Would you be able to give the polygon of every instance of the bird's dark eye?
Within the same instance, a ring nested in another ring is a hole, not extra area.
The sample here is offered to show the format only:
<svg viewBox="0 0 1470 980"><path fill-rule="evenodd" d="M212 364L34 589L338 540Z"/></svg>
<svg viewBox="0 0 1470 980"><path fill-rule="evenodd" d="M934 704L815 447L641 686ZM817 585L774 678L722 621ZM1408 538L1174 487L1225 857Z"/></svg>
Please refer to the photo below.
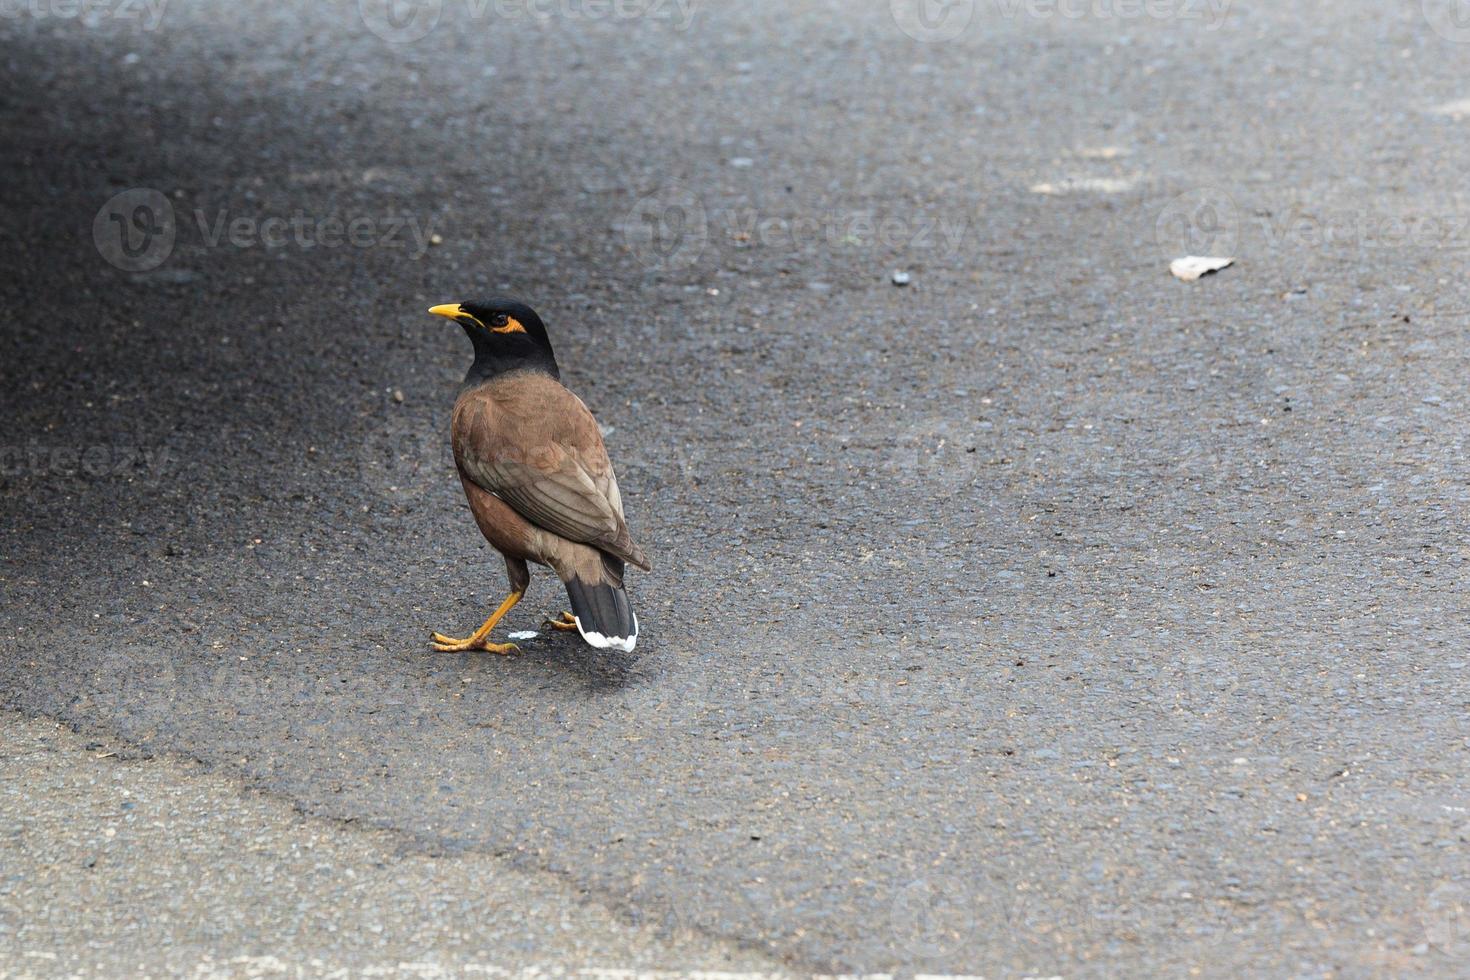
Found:
<svg viewBox="0 0 1470 980"><path fill-rule="evenodd" d="M490 321L492 327L503 327L507 325L508 321L507 315L503 314L497 314Z"/></svg>

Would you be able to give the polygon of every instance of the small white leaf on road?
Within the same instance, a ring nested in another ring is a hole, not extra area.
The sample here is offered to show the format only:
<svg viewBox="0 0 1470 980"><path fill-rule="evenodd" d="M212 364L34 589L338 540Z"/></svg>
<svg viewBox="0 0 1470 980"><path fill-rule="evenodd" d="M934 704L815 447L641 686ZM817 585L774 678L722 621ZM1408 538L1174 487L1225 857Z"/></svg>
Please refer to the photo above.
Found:
<svg viewBox="0 0 1470 980"><path fill-rule="evenodd" d="M1431 114L1451 117L1456 119L1470 116L1470 98L1463 98L1436 105L1428 110Z"/></svg>
<svg viewBox="0 0 1470 980"><path fill-rule="evenodd" d="M1212 274L1233 264L1235 258L1223 257L1186 256L1171 261L1170 271L1176 278L1186 281L1194 281L1205 275Z"/></svg>
<svg viewBox="0 0 1470 980"><path fill-rule="evenodd" d="M1136 178L1094 177L1068 177L1055 182L1042 182L1033 184L1028 188L1032 193L1044 195L1062 195L1080 193L1120 194L1131 190L1137 183Z"/></svg>

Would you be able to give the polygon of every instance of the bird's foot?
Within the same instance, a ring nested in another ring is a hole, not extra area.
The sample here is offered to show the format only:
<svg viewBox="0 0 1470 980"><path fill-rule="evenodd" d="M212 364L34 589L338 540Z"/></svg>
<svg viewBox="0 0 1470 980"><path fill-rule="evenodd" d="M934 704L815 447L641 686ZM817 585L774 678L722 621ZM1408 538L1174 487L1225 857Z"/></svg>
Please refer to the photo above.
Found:
<svg viewBox="0 0 1470 980"><path fill-rule="evenodd" d="M564 631L576 631L578 628L576 619L571 612L563 612L558 620L549 618L543 621L543 625L551 627L552 629Z"/></svg>
<svg viewBox="0 0 1470 980"><path fill-rule="evenodd" d="M517 590L512 592L500 606L473 635L465 639L457 639L437 632L431 633L431 646L438 652L462 652L472 650L481 650L492 653L505 655L518 652L519 648L514 643L500 644L491 643L488 638L491 631L500 621L519 601L523 594L523 590Z"/></svg>
<svg viewBox="0 0 1470 980"><path fill-rule="evenodd" d="M431 647L438 652L463 652L473 650L478 650L501 655L509 655L519 652L519 647L513 643L498 644L489 641L488 637L471 637L464 639L456 639L434 631L431 635Z"/></svg>

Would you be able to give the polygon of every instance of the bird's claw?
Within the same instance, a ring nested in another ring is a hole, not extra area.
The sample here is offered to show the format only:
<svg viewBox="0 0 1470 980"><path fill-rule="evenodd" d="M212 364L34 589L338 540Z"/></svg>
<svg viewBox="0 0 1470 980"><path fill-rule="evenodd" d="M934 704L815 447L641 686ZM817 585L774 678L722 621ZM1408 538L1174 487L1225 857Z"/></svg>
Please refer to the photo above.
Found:
<svg viewBox="0 0 1470 980"><path fill-rule="evenodd" d="M563 612L559 619L553 619L549 617L543 620L543 625L556 630L569 631L574 631L578 629L576 619L571 612Z"/></svg>
<svg viewBox="0 0 1470 980"><path fill-rule="evenodd" d="M438 652L463 652L475 650L501 655L509 655L521 652L515 643L500 644L491 642L486 638L477 639L473 637L466 639L456 639L434 631L431 635L431 647Z"/></svg>

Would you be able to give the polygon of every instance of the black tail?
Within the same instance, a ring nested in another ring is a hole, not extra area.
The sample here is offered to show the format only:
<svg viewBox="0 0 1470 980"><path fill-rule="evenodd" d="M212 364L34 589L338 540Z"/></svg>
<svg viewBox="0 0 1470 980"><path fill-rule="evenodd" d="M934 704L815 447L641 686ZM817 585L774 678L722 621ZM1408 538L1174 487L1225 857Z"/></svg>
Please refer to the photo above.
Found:
<svg viewBox="0 0 1470 980"><path fill-rule="evenodd" d="M576 573L564 581L579 631L586 642L595 647L619 649L630 653L634 648L638 632L637 617L633 612L623 585L624 561L604 554L600 569L593 573L596 581L589 581Z"/></svg>

